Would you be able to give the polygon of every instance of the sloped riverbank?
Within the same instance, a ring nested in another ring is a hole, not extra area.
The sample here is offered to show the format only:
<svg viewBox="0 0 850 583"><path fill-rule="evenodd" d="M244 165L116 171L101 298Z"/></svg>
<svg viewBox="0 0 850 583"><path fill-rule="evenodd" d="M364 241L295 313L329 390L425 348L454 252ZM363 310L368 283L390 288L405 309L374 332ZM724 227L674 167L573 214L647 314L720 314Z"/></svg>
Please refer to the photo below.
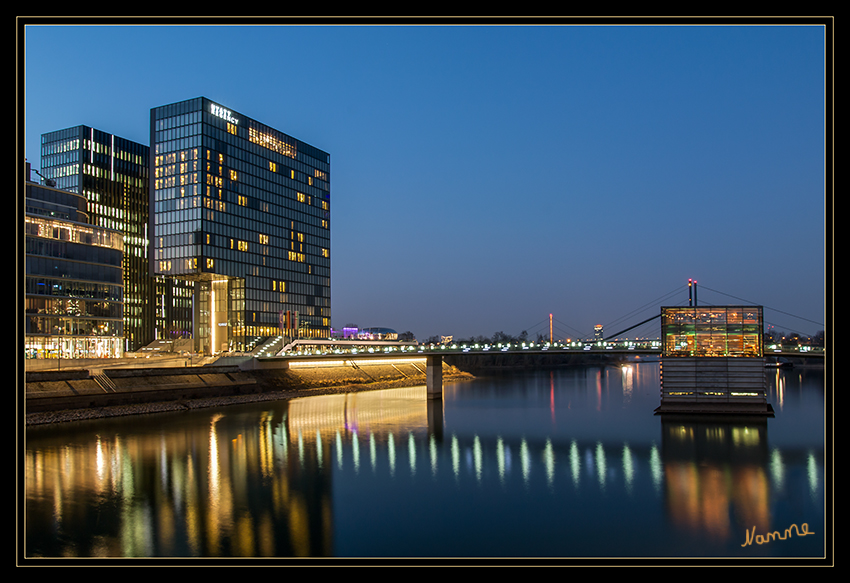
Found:
<svg viewBox="0 0 850 583"><path fill-rule="evenodd" d="M104 371L72 370L27 373L25 415L26 425L57 423L98 418L185 410L273 400L285 400L309 396L422 385L426 382L424 369L411 364L392 364L355 367L344 365L303 368L295 370L242 370L237 366L222 366L150 369L113 369ZM443 381L462 381L474 377L444 362Z"/></svg>

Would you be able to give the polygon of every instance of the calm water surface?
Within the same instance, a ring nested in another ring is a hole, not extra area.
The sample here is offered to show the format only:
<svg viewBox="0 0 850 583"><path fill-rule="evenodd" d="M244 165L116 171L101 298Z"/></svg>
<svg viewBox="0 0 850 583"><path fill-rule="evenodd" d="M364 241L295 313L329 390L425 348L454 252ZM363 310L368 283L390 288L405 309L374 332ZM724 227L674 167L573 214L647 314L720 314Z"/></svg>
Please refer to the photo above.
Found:
<svg viewBox="0 0 850 583"><path fill-rule="evenodd" d="M824 377L820 369L769 371L770 400L777 416L767 420L665 419L652 414L659 401L658 364L646 363L627 367L568 368L505 375L445 386L443 401L428 402L424 387L370 392L30 428L26 430L25 557L33 557L821 557L824 553ZM792 524L799 528L784 540L756 539L772 531L785 532Z"/></svg>

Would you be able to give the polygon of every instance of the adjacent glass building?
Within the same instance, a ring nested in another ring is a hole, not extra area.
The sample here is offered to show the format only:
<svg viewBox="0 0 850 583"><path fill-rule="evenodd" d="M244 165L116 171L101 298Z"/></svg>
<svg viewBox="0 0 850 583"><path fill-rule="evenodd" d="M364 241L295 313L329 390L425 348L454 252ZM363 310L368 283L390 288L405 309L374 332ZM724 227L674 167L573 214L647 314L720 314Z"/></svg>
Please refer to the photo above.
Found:
<svg viewBox="0 0 850 583"><path fill-rule="evenodd" d="M148 243L149 197L149 147L88 126L81 125L44 134L41 138L41 175L56 188L79 194L87 200L86 211L93 225L122 232L124 241L123 273L124 277L124 351L135 351L154 340L154 282L150 275Z"/></svg>
<svg viewBox="0 0 850 583"><path fill-rule="evenodd" d="M29 179L30 168L27 163L27 178L25 186L25 299L24 318L25 340L25 358L85 358L120 357L123 352L124 327L123 310L123 236L119 231L90 224L86 200L83 195L36 184Z"/></svg>
<svg viewBox="0 0 850 583"><path fill-rule="evenodd" d="M177 279L192 287L191 326L197 352L245 351L265 337L281 335L291 338L325 338L330 336L330 162L328 153L203 97L151 109L150 236L153 250L152 275Z"/></svg>

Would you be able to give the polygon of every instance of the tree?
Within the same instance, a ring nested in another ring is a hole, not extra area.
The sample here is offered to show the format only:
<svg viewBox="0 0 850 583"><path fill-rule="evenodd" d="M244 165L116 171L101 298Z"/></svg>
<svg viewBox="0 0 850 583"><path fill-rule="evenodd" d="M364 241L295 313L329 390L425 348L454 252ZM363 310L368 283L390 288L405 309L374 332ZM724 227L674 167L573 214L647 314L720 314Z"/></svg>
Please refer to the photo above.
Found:
<svg viewBox="0 0 850 583"><path fill-rule="evenodd" d="M492 340L491 340L493 344L497 344L504 343L504 344L513 342L514 340L513 338L501 331L494 333Z"/></svg>

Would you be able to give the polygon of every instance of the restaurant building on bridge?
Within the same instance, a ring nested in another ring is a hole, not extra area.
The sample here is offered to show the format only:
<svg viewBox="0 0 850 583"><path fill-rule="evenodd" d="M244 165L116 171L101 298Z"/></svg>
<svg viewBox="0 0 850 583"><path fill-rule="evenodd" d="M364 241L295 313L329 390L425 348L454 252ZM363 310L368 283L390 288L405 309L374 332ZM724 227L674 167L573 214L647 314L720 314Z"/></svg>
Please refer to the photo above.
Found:
<svg viewBox="0 0 850 583"><path fill-rule="evenodd" d="M773 410L766 398L765 358L763 352L763 308L759 306L689 306L685 307L662 307L661 319L662 348L661 369L661 404L655 413L685 413L773 415Z"/></svg>

